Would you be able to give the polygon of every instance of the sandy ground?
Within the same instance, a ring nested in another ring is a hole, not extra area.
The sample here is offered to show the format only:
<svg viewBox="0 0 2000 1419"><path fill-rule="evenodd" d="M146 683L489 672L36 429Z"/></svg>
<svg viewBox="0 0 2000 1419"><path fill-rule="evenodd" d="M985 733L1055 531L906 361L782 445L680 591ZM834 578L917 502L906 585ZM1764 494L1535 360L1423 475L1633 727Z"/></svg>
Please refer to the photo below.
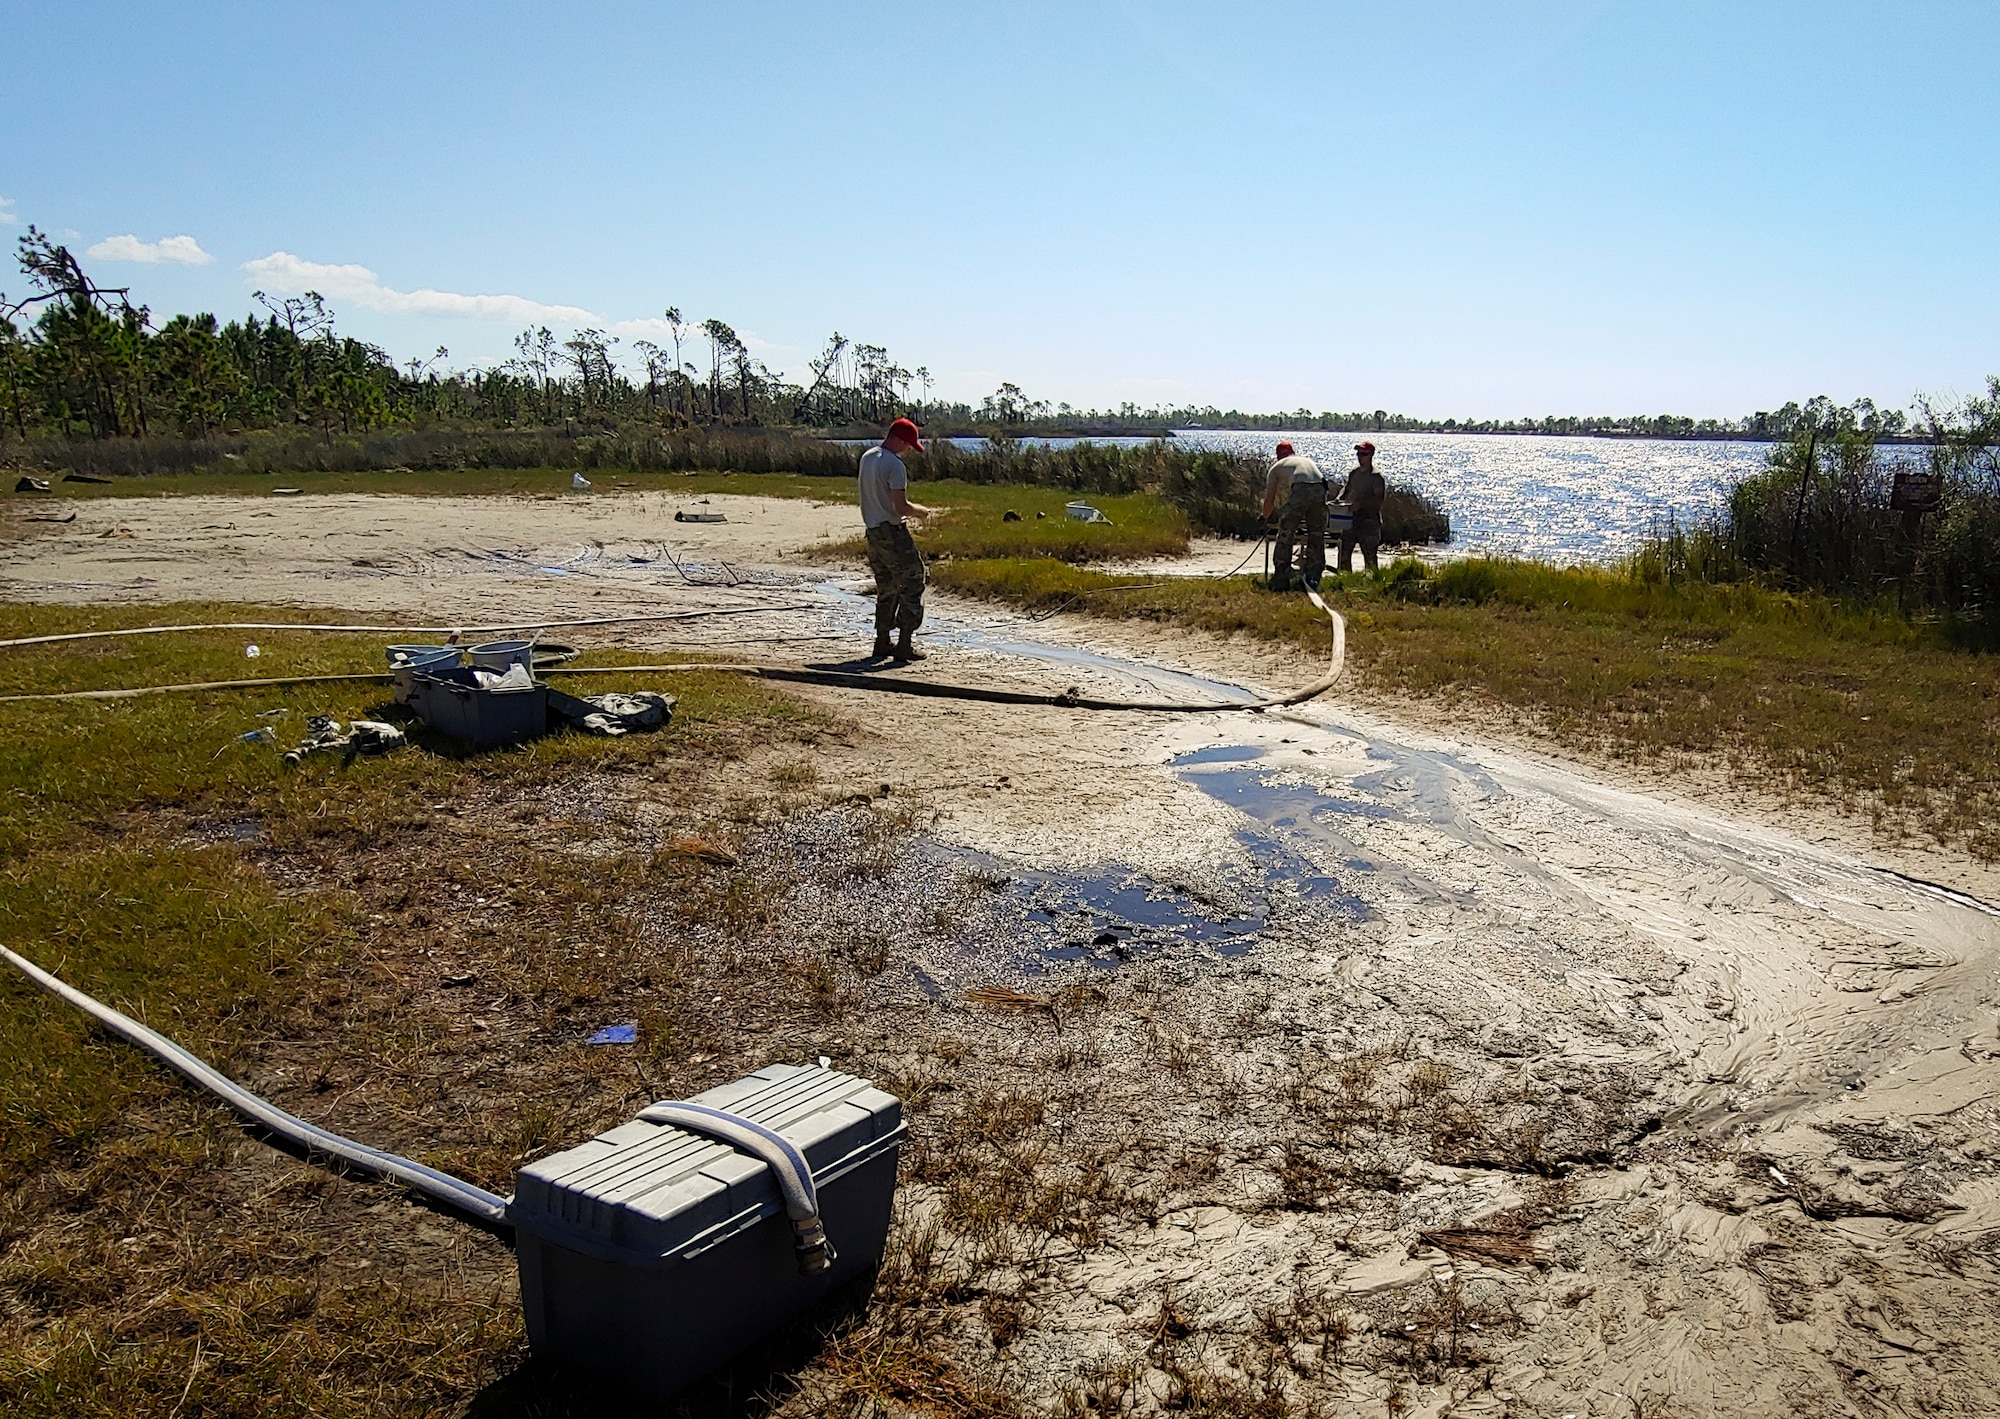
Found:
<svg viewBox="0 0 2000 1419"><path fill-rule="evenodd" d="M620 597L679 604L685 585L669 554L696 580L727 583L743 563L775 564L806 547L856 531L853 507L791 499L634 493L551 497L428 499L366 495L110 499L12 506L9 543L0 547L0 593L16 600L134 602L217 599L382 610L423 609L466 616L530 601L537 613L595 614L613 574ZM675 521L676 513L722 514L728 521L714 524ZM27 521L72 512L76 520L65 523ZM523 577L538 589L522 594Z"/></svg>
<svg viewBox="0 0 2000 1419"><path fill-rule="evenodd" d="M1258 918L1247 953L1227 955L1171 924L1151 938L1157 968L1200 986L1238 1037L1206 1036L1253 1073L1377 1047L1437 1061L1466 1103L1533 1116L1601 1119L1596 1139L1556 1127L1506 1156L1415 1163L1369 1208L1269 1207L1228 1191L1049 1262L1056 1278L1008 1361L1029 1378L1145 1346L1132 1321L1166 1285L1203 1324L1240 1324L1304 1286L1349 1299L1357 1325L1385 1334L1425 1299L1475 1285L1493 1301L1478 1370L1443 1367L1412 1390L1357 1372L1320 1400L1335 1413L1606 1415L2000 1413L1995 1254L2000 1234L2000 914L1973 892L1991 879L1969 865L1884 857L1853 832L1720 808L1444 724L1331 697L1290 713L1090 716L830 691L824 696L871 730L828 767L921 794L937 811L934 842L1028 874L1122 874L1154 902L1207 882L1214 910ZM765 607L739 619L619 632L627 646L734 645L756 658L837 661L861 648L867 611L854 570L787 563L786 553L849 530L851 509L716 497L727 524L676 524L666 499L639 497L546 501L345 497L82 502L75 524L23 526L0 554L0 590L16 599L149 602L209 596L471 622L707 605ZM1192 636L943 604L934 613L926 677L1221 700L1236 686L1299 683L1316 667ZM1436 1240L1539 1195L1546 1200L1528 1259L1466 1253ZM1119 969L1106 952L1036 962L1027 985ZM992 965L936 958L924 970L946 991L991 980ZM1119 1096L1138 1127L1171 1125L1137 1086Z"/></svg>

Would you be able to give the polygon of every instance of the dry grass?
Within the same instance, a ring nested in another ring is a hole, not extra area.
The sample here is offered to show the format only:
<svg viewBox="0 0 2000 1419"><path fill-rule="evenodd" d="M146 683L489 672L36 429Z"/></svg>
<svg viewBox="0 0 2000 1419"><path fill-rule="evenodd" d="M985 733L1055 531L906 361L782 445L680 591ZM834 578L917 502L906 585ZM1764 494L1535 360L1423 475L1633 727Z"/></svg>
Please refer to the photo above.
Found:
<svg viewBox="0 0 2000 1419"><path fill-rule="evenodd" d="M613 497L626 492L662 491L678 496L723 493L855 503L857 497L852 478L781 473L683 472L620 469L583 469L593 486L587 495L572 491L573 468L407 468L325 472L290 469L273 473L209 471L121 476L108 484L53 481L51 494L14 495L14 504L29 512L59 499L192 496L269 496L274 487L291 487L311 495L356 494L430 497L493 496L538 498Z"/></svg>
<svg viewBox="0 0 2000 1419"><path fill-rule="evenodd" d="M1523 729L1588 753L1675 767L1718 768L1742 786L1861 813L1885 836L1958 846L1987 861L2000 859L2000 676L1993 657L1955 648L1939 633L1890 616L1745 586L1667 586L1607 573L1483 559L1458 563L1430 579L1393 569L1379 579L1340 577L1329 600L1349 618L1349 664L1367 693L1419 697L1499 711ZM1043 611L1065 606L1092 616L1156 621L1289 643L1323 655L1326 623L1301 597L1274 597L1245 579L1172 581L1152 587L1044 561L955 561L936 570L939 587ZM1118 595L1079 595L1120 586Z"/></svg>
<svg viewBox="0 0 2000 1419"><path fill-rule="evenodd" d="M667 731L620 740L563 739L469 758L416 747L386 759L283 770L273 749L225 746L270 700L222 693L96 705L0 707L0 914L9 944L165 1031L300 1113L504 1189L522 1158L611 1122L633 1099L703 1088L715 1075L696 1062L705 1043L721 1059L758 1046L704 1008L722 977L690 943L650 950L641 904L714 892L731 859L715 776L736 756L772 741L808 741L828 726L791 699L729 677L692 675L672 685L684 712ZM228 1117L19 981L0 995L0 1350L0 1407L10 1414L436 1413L454 1410L521 1351L509 1261L494 1244L429 1219L382 1189L337 1182L243 1138ZM14 651L0 665L8 690L211 678L242 665L241 637L205 636ZM341 669L380 655L374 644L262 632L264 666ZM19 634L162 614L9 607L0 633ZM291 715L378 713L379 687L291 692ZM642 1022L642 1051L586 1050L580 1035L612 1013ZM682 806L647 831L626 806L657 782ZM764 1029L781 1029L815 1008L802 988ZM559 1098L528 1082L552 1076L572 1081ZM244 608L168 608L193 620Z"/></svg>
<svg viewBox="0 0 2000 1419"><path fill-rule="evenodd" d="M1393 1227L1415 1164L1490 1156L1528 1180L1629 1135L1637 1095L1616 1077L1578 1072L1541 1094L1498 1082L1478 1058L1405 1035L1317 1052L1287 1041L1274 992L1133 967L924 995L911 971L925 942L948 953L997 901L989 881L913 865L912 844L932 822L923 803L853 792L821 752L860 735L752 682L695 675L673 685L684 712L664 733L451 759L424 751L287 775L250 751L214 756L247 707L224 696L134 703L76 718L0 712L0 766L13 775L1 896L13 940L209 1053L285 1108L505 1191L521 1161L625 1119L645 1100L686 1095L777 1060L828 1056L902 1096L911 1128L890 1252L871 1306L797 1326L690 1398L691 1413L1118 1414L1167 1402L1204 1416L1308 1416L1354 1383L1392 1399L1402 1385L1480 1373L1497 1312L1470 1281L1405 1315L1366 1315L1304 1275L1223 1325L1177 1288L1148 1301L1101 1359L1051 1354L1076 1265L1192 1209L1224 1206L1260 1224ZM31 1066L6 1074L0 1181L0 1408L18 1414L603 1414L620 1402L523 1362L510 1261L497 1245L417 1211L390 1190L328 1178L244 1138L226 1117L37 997L0 988L0 1044ZM203 675L241 646L198 642L0 662L19 682ZM1539 1222L1487 1216L1437 1226L1437 1244L1462 1251L1526 1244ZM266 655L337 657L339 643L266 636ZM637 1046L593 1049L582 1040L614 1020L638 1023ZM112 613L13 611L16 628Z"/></svg>

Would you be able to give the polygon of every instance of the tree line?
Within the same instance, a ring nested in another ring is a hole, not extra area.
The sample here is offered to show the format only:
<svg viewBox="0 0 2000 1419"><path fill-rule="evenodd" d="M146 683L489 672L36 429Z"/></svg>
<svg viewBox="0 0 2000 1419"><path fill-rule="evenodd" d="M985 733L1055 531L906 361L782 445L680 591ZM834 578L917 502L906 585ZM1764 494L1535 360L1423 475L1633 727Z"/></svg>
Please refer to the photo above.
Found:
<svg viewBox="0 0 2000 1419"><path fill-rule="evenodd" d="M1867 400L1843 407L1822 396L1799 406L1784 439L1773 446L1763 469L1737 484L1719 513L1690 527L1670 526L1639 553L1635 566L1642 576L1723 583L1754 581L1870 605L1887 602L1914 619L1937 621L1954 640L1986 649L2000 648L2000 377L1993 377L1983 393L1943 404L1921 399L1912 426L1921 448L1884 448L1881 420Z"/></svg>
<svg viewBox="0 0 2000 1419"><path fill-rule="evenodd" d="M511 358L492 368L446 370L447 348L398 364L381 346L340 334L328 302L317 291L280 299L254 292L252 314L224 323L211 314L177 315L159 325L126 288L100 285L65 247L31 225L16 251L29 294L13 302L0 294L0 428L17 439L176 436L198 439L262 429L307 428L329 437L397 426L529 427L612 426L635 420L672 427L805 426L884 422L912 405L931 380L927 370L905 370L881 348L834 335L803 386L770 369L725 320L687 321L677 307L664 311L661 340L635 339L628 369L615 335L590 327L562 336L544 325L520 332Z"/></svg>
<svg viewBox="0 0 2000 1419"><path fill-rule="evenodd" d="M716 317L694 322L670 306L658 322L661 339L635 339L621 352L619 337L588 326L563 336L543 325L519 333L512 357L491 368L447 369L445 347L399 364L381 347L337 332L334 313L319 293L280 298L254 293L255 312L223 324L213 314L177 315L158 325L126 288L98 285L68 249L31 225L16 249L29 294L15 303L0 295L0 430L18 440L164 436L200 439L255 430L311 430L328 439L386 428L614 428L630 422L673 428L785 427L864 434L907 412L935 434L1158 434L1174 428L1205 428L1788 439L1807 416L1798 403L1728 421L1667 415L1426 420L1380 410L1259 413L1204 405L1086 408L1036 398L1008 381L978 402L933 398L930 370L907 367L884 348L834 332L797 380L769 367L730 324ZM1918 433L1903 412L1861 400L1848 407L1858 426L1880 440Z"/></svg>

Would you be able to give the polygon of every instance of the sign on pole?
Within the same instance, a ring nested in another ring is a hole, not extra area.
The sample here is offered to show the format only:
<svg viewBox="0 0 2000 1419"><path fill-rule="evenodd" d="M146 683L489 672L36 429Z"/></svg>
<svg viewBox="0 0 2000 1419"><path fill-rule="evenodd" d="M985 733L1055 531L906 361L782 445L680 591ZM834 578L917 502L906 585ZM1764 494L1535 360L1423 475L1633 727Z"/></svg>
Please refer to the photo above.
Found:
<svg viewBox="0 0 2000 1419"><path fill-rule="evenodd" d="M1943 478L1939 475L1899 472L1894 475L1891 505L1893 511L1926 512L1935 510L1941 502L1943 491Z"/></svg>

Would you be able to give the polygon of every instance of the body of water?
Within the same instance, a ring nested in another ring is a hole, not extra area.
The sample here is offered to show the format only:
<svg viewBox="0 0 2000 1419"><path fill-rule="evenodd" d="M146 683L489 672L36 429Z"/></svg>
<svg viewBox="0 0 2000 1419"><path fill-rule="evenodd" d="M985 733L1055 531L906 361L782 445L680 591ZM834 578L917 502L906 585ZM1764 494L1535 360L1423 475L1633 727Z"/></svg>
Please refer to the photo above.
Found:
<svg viewBox="0 0 2000 1419"><path fill-rule="evenodd" d="M1413 487L1438 501L1450 516L1455 549L1520 555L1561 562L1610 560L1625 555L1672 514L1684 523L1719 508L1732 484L1763 466L1771 445L1765 443L1430 433L1356 433L1178 430L1175 445L1271 457L1279 439L1287 440L1338 480L1355 464L1351 445L1366 437L1377 444L1376 465L1392 483Z"/></svg>
<svg viewBox="0 0 2000 1419"><path fill-rule="evenodd" d="M1733 484L1763 467L1772 445L1762 442L1629 439L1516 435L1179 430L1173 442L1182 448L1210 448L1271 458L1281 438L1317 462L1337 482L1354 464L1352 445L1365 437L1377 444L1376 464L1392 483L1415 488L1437 501L1450 516L1455 550L1519 555L1557 562L1603 562L1626 555L1672 515L1685 524L1720 508ZM1090 440L1056 438L1023 440L1052 447L1076 443L1141 444L1147 439L1109 437ZM953 439L967 449L984 445L984 439Z"/></svg>
<svg viewBox="0 0 2000 1419"><path fill-rule="evenodd" d="M1684 523L1719 508L1733 484L1763 467L1771 445L1755 442L1656 440L1470 434L1189 431L1176 436L1177 445L1271 455L1276 442L1284 437L1336 479L1354 465L1352 444L1367 437L1377 444L1376 465L1392 483L1413 487L1438 501L1450 515L1455 548L1563 561L1605 561L1626 554L1672 514Z"/></svg>

